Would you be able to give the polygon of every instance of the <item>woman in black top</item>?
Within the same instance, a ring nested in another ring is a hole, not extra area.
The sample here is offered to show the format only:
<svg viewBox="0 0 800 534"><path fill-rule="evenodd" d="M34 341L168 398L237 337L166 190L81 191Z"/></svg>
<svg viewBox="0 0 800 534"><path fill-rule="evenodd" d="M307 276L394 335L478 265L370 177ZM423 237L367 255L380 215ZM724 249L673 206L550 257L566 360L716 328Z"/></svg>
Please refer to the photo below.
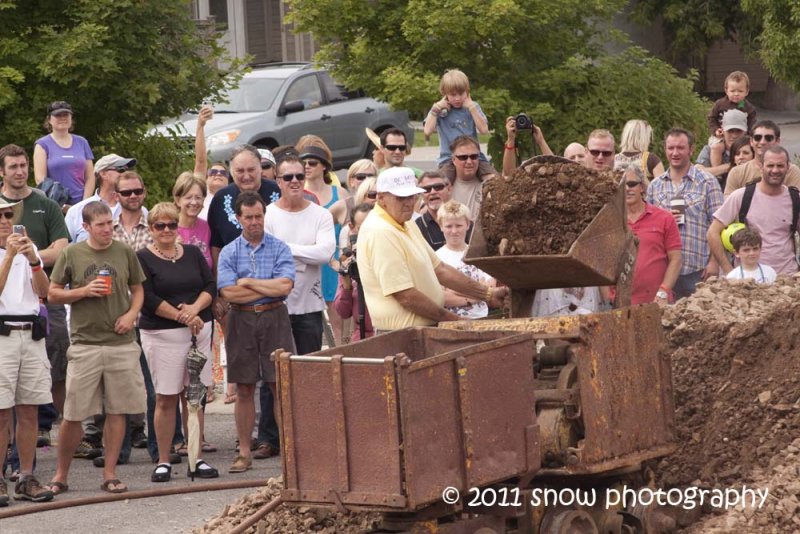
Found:
<svg viewBox="0 0 800 534"><path fill-rule="evenodd" d="M191 346L191 336L196 336L198 349L206 355L211 355L212 313L210 307L216 288L211 271L201 251L196 246L179 244L177 240L178 210L173 203L159 203L148 213L148 226L154 242L137 253L146 276L144 284L145 299L139 323L143 348L148 361L156 393L155 431L159 452L159 462L150 479L155 482L170 481L171 471L169 453L174 433L175 410L179 399L188 383L187 354ZM203 478L216 478L219 472L198 458L194 475ZM201 380L207 387L211 382L211 357L201 373ZM203 434L203 418L200 410L200 440Z"/></svg>

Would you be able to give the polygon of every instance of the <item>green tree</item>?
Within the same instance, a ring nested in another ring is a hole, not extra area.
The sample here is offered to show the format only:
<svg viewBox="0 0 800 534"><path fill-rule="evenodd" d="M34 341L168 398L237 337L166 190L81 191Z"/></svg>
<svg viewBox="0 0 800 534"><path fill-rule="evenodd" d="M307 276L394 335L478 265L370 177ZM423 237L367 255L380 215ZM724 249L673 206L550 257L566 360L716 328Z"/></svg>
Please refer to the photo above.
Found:
<svg viewBox="0 0 800 534"><path fill-rule="evenodd" d="M647 118L662 128L677 125L700 128L707 104L693 93L691 81L679 78L673 69L636 48L618 56L608 56L602 44L625 39L610 29L611 18L628 2L621 0L325 0L291 0L292 17L299 31L311 31L320 46L317 61L331 65L338 79L352 87L358 87L418 117L423 117L438 96L438 81L445 69L457 67L468 73L474 99L480 103L495 131L489 150L498 160L506 116L527 110L535 121L542 125L554 151L562 150L570 141L583 140L594 127L606 127L618 133L628 118Z"/></svg>
<svg viewBox="0 0 800 534"><path fill-rule="evenodd" d="M800 3L790 0L742 0L742 6L745 17L750 17L761 22L759 35L755 38L755 45L765 66L774 78L787 84L795 91L800 91Z"/></svg>
<svg viewBox="0 0 800 534"><path fill-rule="evenodd" d="M216 96L225 86L224 73L217 67L218 61L226 59L223 50L217 43L215 30L201 31L190 18L189 0L0 0L3 31L0 37L0 111L0 144L17 143L31 150L33 141L44 133L42 126L48 102L67 99L75 111L76 132L87 138L92 146L101 146L108 137L119 139L119 130L140 131L143 126L159 122L166 117L179 115L184 109L196 107L203 99ZM233 62L233 70L239 69L239 63Z"/></svg>

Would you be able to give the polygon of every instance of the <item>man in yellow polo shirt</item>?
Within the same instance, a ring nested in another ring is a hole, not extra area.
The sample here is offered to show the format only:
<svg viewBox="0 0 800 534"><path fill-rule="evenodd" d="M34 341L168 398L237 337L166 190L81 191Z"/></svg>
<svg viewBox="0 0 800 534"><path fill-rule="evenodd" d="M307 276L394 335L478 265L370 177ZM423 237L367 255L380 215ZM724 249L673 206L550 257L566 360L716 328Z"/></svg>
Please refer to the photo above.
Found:
<svg viewBox="0 0 800 534"><path fill-rule="evenodd" d="M477 301L484 301L494 307L500 307L508 288L491 288L473 280L439 260L420 232L416 224L411 222L417 195L425 191L417 186L414 171L406 167L392 167L381 172L377 181L377 203L363 223L359 231L357 244L359 273L372 323L377 330L395 330L413 326L431 326L441 321L460 320L459 316L443 308L444 298L442 285Z"/></svg>

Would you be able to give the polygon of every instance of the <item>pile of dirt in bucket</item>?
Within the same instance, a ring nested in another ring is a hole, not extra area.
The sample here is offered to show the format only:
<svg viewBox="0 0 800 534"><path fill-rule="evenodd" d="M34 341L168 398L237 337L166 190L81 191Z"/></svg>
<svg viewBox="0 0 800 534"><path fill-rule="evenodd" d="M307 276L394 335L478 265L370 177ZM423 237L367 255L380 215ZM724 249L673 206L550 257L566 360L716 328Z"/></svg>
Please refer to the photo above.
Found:
<svg viewBox="0 0 800 534"><path fill-rule="evenodd" d="M487 243L489 255L554 255L567 253L571 245L618 189L619 177L611 172L598 172L562 158L550 156L542 156L507 177L500 176L484 184L481 213L482 227Z"/></svg>
<svg viewBox="0 0 800 534"><path fill-rule="evenodd" d="M282 505L265 516L246 532L260 534L267 533L312 532L326 534L352 534L366 532L374 529L380 519L380 515L373 513L342 513L332 510L305 506L293 507ZM280 478L270 478L264 487L241 498L233 504L227 504L220 514L208 520L204 526L192 530L193 534L219 534L228 533L280 494L282 483Z"/></svg>
<svg viewBox="0 0 800 534"><path fill-rule="evenodd" d="M769 489L769 495L763 508L732 509L725 512L705 506L704 511L716 514L688 528L690 532L791 532L800 530L800 517L795 515L800 494L800 407L800 281L781 276L774 285L758 285L751 281L730 282L723 280L700 285L696 293L666 310L663 319L667 347L672 359L678 451L660 462L656 470L660 487L739 488L744 485Z"/></svg>

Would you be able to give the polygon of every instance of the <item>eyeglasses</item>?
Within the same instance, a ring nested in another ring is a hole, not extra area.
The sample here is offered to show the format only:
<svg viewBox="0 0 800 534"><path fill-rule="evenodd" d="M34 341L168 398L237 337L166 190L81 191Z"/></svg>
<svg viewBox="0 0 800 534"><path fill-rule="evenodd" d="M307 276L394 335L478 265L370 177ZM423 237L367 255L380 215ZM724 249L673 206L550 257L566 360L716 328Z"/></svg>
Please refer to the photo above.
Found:
<svg viewBox="0 0 800 534"><path fill-rule="evenodd" d="M294 174L285 174L281 175L281 179L287 183L293 181L293 179L295 179L300 182L304 181L305 179L305 174L303 173L296 173Z"/></svg>
<svg viewBox="0 0 800 534"><path fill-rule="evenodd" d="M8 211L6 212L0 212L0 217L10 220L14 218L14 212L12 211Z"/></svg>
<svg viewBox="0 0 800 534"><path fill-rule="evenodd" d="M432 190L438 191L442 191L446 188L446 184L442 183L438 183L436 184L428 185L424 186L420 186L425 192L426 193L431 193Z"/></svg>
<svg viewBox="0 0 800 534"><path fill-rule="evenodd" d="M384 148L389 151L392 152L398 151L405 152L407 148L407 145L403 144L404 145L385 145Z"/></svg>
<svg viewBox="0 0 800 534"><path fill-rule="evenodd" d="M752 137L755 142L759 142L763 140L762 139L766 142L770 143L776 140L776 136L772 134L754 134Z"/></svg>
<svg viewBox="0 0 800 534"><path fill-rule="evenodd" d="M261 169L264 170L270 169L274 166L270 163L268 162L266 163L261 163Z"/></svg>
<svg viewBox="0 0 800 534"><path fill-rule="evenodd" d="M626 181L625 184L628 188L634 188L642 184L642 182L638 181Z"/></svg>
<svg viewBox="0 0 800 534"><path fill-rule="evenodd" d="M113 168L113 170L119 173L123 173L127 171L128 170L127 167L117 167Z"/></svg>
<svg viewBox="0 0 800 534"><path fill-rule="evenodd" d="M376 177L375 176L375 174L367 173L358 173L353 176L357 179L357 180L362 181L368 178Z"/></svg>
<svg viewBox="0 0 800 534"><path fill-rule="evenodd" d="M311 167L317 167L320 163L318 160L308 159L303 161L304 165Z"/></svg>
<svg viewBox="0 0 800 534"><path fill-rule="evenodd" d="M178 222L157 222L152 225L157 231L163 231L168 228L169 230L174 231L178 228Z"/></svg>
<svg viewBox="0 0 800 534"><path fill-rule="evenodd" d="M227 177L228 175L228 171L224 169L210 169L208 172L208 176L213 176L217 175Z"/></svg>
<svg viewBox="0 0 800 534"><path fill-rule="evenodd" d="M368 193L367 191L366 197L370 199L376 199L377 197L377 192L375 191L369 191Z"/></svg>
<svg viewBox="0 0 800 534"><path fill-rule="evenodd" d="M137 189L125 190L120 190L119 189L118 194L123 197L129 197L133 195L138 196L140 196L144 194L144 188L135 188Z"/></svg>
<svg viewBox="0 0 800 534"><path fill-rule="evenodd" d="M612 151L598 150L594 149L590 149L589 152L593 157L597 157L601 155L606 158L610 157L615 153Z"/></svg>
<svg viewBox="0 0 800 534"><path fill-rule="evenodd" d="M465 161L469 159L470 160L475 161L479 159L479 154L464 154L460 155L455 155L454 157L460 161Z"/></svg>

